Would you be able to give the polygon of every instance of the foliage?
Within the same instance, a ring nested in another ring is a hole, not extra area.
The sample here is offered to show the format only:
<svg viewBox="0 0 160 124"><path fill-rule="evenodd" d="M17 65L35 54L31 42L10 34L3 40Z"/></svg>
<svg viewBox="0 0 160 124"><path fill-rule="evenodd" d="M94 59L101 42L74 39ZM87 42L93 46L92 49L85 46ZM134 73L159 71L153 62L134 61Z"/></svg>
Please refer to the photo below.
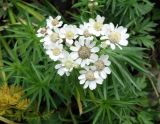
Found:
<svg viewBox="0 0 160 124"><path fill-rule="evenodd" d="M28 98L30 99L30 103L24 115L23 122L31 124L48 124L52 123L61 124L77 123L110 124L154 124L160 120L160 112L155 108L159 105L158 96L155 84L156 76L151 70L149 51L154 48L155 40L155 30L156 24L160 19L157 15L160 10L156 7L155 3L150 0L97 0L93 1L89 0L70 1L64 0L59 1L59 4L50 0L37 1L37 0L24 1L18 0L13 0L3 1L0 1L0 17L3 21L0 25L0 84L7 83L10 85L22 86L24 90L23 99ZM81 87L77 78L77 72L72 73L70 77L64 76L62 77L58 76L56 70L54 69L55 63L48 58L43 49L36 35L37 29L45 24L45 19L50 15L54 16L61 15L64 22L69 23L78 24L92 17L96 17L97 14L105 16L108 23L113 22L128 28L130 36L130 42L128 47L124 47L123 50L117 49L114 52L109 49L104 50L104 53L106 53L110 56L112 75L109 75L103 84L93 91L85 90ZM152 94L153 98L148 97ZM156 102L154 106L152 102ZM18 121L20 120L12 119Z"/></svg>

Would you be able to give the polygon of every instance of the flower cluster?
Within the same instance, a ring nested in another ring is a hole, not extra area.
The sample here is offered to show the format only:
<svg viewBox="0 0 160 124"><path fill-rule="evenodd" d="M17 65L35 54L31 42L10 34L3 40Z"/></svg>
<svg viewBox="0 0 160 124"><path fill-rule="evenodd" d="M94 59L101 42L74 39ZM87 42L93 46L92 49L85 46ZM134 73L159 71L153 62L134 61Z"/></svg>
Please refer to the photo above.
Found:
<svg viewBox="0 0 160 124"><path fill-rule="evenodd" d="M111 73L109 66L112 63L108 60L109 56L108 55L104 55L102 51L106 48L109 47L114 50L117 46L118 47L122 50L122 46L126 46L128 43L127 39L129 36L129 34L127 34L127 29L121 26L119 27L114 25L113 23L108 24L104 24L105 18L100 16L101 15L97 15L96 19L89 19L89 22L85 22L78 27L75 25L70 25L64 24L61 20L61 16L56 16L58 17L54 18L50 16L46 21L46 27L43 27L37 30L37 37L40 37L47 55L54 61L58 61L54 68L58 70L59 71L57 73L61 76L65 74L65 75L69 76L73 69L81 70L79 71L81 75L77 78L80 80L80 84L83 84L85 89L86 88L88 87L92 90L96 88L97 84L102 84L103 80L107 78L107 75Z"/></svg>

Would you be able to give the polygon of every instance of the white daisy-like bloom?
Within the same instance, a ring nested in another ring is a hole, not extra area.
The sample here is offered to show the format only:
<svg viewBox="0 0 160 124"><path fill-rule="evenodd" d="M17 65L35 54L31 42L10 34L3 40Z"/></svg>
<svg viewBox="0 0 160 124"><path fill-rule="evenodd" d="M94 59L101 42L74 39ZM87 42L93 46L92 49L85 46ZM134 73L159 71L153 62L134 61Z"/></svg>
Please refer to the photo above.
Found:
<svg viewBox="0 0 160 124"><path fill-rule="evenodd" d="M102 79L106 79L108 74L112 73L111 72L110 68L108 66L112 63L108 60L109 56L107 55L101 55L96 61L92 67L93 70L97 71Z"/></svg>
<svg viewBox="0 0 160 124"><path fill-rule="evenodd" d="M39 37L45 37L43 36L47 35L47 28L43 27L41 29L40 27L37 31L37 32L36 36Z"/></svg>
<svg viewBox="0 0 160 124"><path fill-rule="evenodd" d="M58 74L61 76L65 74L68 76L70 75L70 72L74 69L72 68L76 68L78 66L76 62L75 64L75 60L74 62L75 58L73 56L66 51L64 51L63 54L64 57L61 59L60 60L60 64L57 64L55 67L55 69L58 69Z"/></svg>
<svg viewBox="0 0 160 124"><path fill-rule="evenodd" d="M78 28L74 25L69 25L65 24L60 30L60 34L61 32L60 37L64 39L65 39L67 45L72 45L74 41L78 36Z"/></svg>
<svg viewBox="0 0 160 124"><path fill-rule="evenodd" d="M89 23L85 23L84 21L84 24L79 26L79 31L78 29L79 36L80 34L82 38L83 37L85 39L93 40L94 37L93 36L90 30Z"/></svg>
<svg viewBox="0 0 160 124"><path fill-rule="evenodd" d="M105 44L110 46L112 48L110 49L115 49L117 45L121 50L123 48L120 46L127 46L128 44L128 40L126 39L130 36L129 35L127 32L127 28L125 28L122 26L118 27L117 25L116 27L112 24L114 23L111 23L107 25L104 30L107 30L103 32L105 32L105 35L101 37L101 40L106 40L104 41L105 43Z"/></svg>
<svg viewBox="0 0 160 124"><path fill-rule="evenodd" d="M44 41L43 45L45 49L51 49L54 44L57 43L59 44L63 42L63 41L60 37L60 32L58 28L55 28L54 31L50 31L48 34L48 35L45 36L43 40L44 40Z"/></svg>
<svg viewBox="0 0 160 124"><path fill-rule="evenodd" d="M54 61L61 60L59 59L63 58L63 45L61 44L54 44L50 47L53 47L51 49L47 49L46 52L47 56L48 54L50 58Z"/></svg>
<svg viewBox="0 0 160 124"><path fill-rule="evenodd" d="M63 22L61 20L61 16L56 16L58 17L54 18L50 16L49 17L46 21L47 23L47 27L51 29L57 28L62 26Z"/></svg>
<svg viewBox="0 0 160 124"><path fill-rule="evenodd" d="M105 17L102 17L99 15L98 14L95 20L91 18L92 19L89 19L90 28L90 32L96 36L99 37L102 33L103 35L103 30L104 32L103 27L107 24L104 24Z"/></svg>
<svg viewBox="0 0 160 124"><path fill-rule="evenodd" d="M96 89L97 84L102 84L103 83L103 79L99 76L98 72L96 71L91 70L90 67L86 66L88 67L85 67L85 70L81 70L80 72L80 76L77 78L80 80L80 84L84 84L83 88L85 89L89 87L90 90L92 90Z"/></svg>
<svg viewBox="0 0 160 124"><path fill-rule="evenodd" d="M80 37L79 41L75 41L74 45L76 46L72 46L71 45L70 50L74 52L70 53L73 55L76 60L76 62L82 67L86 67L84 66L91 64L89 63L93 63L97 60L98 56L96 53L100 50L98 49L100 48L96 47L95 46L96 43L92 41L92 42L88 39L84 39Z"/></svg>

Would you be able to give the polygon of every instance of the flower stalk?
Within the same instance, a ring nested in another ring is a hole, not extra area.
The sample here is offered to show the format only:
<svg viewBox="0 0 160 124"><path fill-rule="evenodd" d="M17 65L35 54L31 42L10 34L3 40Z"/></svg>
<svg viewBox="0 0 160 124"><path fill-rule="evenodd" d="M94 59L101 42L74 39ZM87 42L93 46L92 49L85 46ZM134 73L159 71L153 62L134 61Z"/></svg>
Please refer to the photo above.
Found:
<svg viewBox="0 0 160 124"><path fill-rule="evenodd" d="M1 116L0 117L0 121L1 121L7 124L20 124L15 122L14 122L8 119Z"/></svg>
<svg viewBox="0 0 160 124"><path fill-rule="evenodd" d="M0 46L0 78L2 79L3 83L6 83L6 75L4 71L3 70L4 64L3 64L2 51Z"/></svg>

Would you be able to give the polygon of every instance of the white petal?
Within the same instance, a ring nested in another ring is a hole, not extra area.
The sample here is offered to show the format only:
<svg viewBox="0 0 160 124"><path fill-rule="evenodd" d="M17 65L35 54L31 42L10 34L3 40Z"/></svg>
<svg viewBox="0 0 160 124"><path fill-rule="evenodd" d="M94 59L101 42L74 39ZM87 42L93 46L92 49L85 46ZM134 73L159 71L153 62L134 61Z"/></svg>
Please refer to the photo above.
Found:
<svg viewBox="0 0 160 124"><path fill-rule="evenodd" d="M85 79L85 74L83 74L78 77L79 80L84 79Z"/></svg>
<svg viewBox="0 0 160 124"><path fill-rule="evenodd" d="M73 40L70 40L66 39L66 43L69 45L72 45L73 44Z"/></svg>
<svg viewBox="0 0 160 124"><path fill-rule="evenodd" d="M92 59L94 61L98 60L98 55L94 54L91 54L90 59Z"/></svg>
<svg viewBox="0 0 160 124"><path fill-rule="evenodd" d="M80 84L84 84L86 80L87 79L82 79L84 80L80 80Z"/></svg>
<svg viewBox="0 0 160 124"><path fill-rule="evenodd" d="M75 41L75 45L78 49L79 48L81 47L79 42L77 41Z"/></svg>
<svg viewBox="0 0 160 124"><path fill-rule="evenodd" d="M81 65L81 67L85 67L86 63L86 61L84 60L82 60Z"/></svg>
<svg viewBox="0 0 160 124"><path fill-rule="evenodd" d="M107 36L103 36L99 39L101 40L105 40L109 38Z"/></svg>
<svg viewBox="0 0 160 124"><path fill-rule="evenodd" d="M91 42L91 45L90 43L89 48L93 48L94 47L96 43L95 42Z"/></svg>
<svg viewBox="0 0 160 124"><path fill-rule="evenodd" d="M85 45L88 46L90 45L90 40L86 40Z"/></svg>
<svg viewBox="0 0 160 124"><path fill-rule="evenodd" d="M101 71L100 74L103 79L106 79L107 76L105 72L103 71Z"/></svg>
<svg viewBox="0 0 160 124"><path fill-rule="evenodd" d="M70 50L74 51L78 51L79 49L79 48L72 46L71 45Z"/></svg>
<svg viewBox="0 0 160 124"><path fill-rule="evenodd" d="M61 19L61 16L57 16L56 19L59 20Z"/></svg>
<svg viewBox="0 0 160 124"><path fill-rule="evenodd" d="M96 78L100 78L99 77L98 71L95 71L94 73L94 77Z"/></svg>
<svg viewBox="0 0 160 124"><path fill-rule="evenodd" d="M84 40L80 39L79 42L81 46L84 46Z"/></svg>
<svg viewBox="0 0 160 124"><path fill-rule="evenodd" d="M128 41L126 40L122 40L118 43L121 45L126 46L128 45Z"/></svg>
<svg viewBox="0 0 160 124"><path fill-rule="evenodd" d="M79 72L80 74L84 74L88 71L84 70L80 70Z"/></svg>
<svg viewBox="0 0 160 124"><path fill-rule="evenodd" d="M96 87L96 82L95 81L91 81L89 84L89 88L92 90L94 90Z"/></svg>
<svg viewBox="0 0 160 124"><path fill-rule="evenodd" d="M55 67L55 69L58 69L62 67L62 65L61 64L57 64Z"/></svg>
<svg viewBox="0 0 160 124"><path fill-rule="evenodd" d="M110 26L110 30L113 31L114 29L114 25L115 24L111 23L108 25Z"/></svg>
<svg viewBox="0 0 160 124"><path fill-rule="evenodd" d="M113 49L114 50L115 49L115 45L112 43L110 45L112 50Z"/></svg>
<svg viewBox="0 0 160 124"><path fill-rule="evenodd" d="M79 57L76 61L77 64L81 64L82 59L80 58Z"/></svg>
<svg viewBox="0 0 160 124"><path fill-rule="evenodd" d="M107 74L110 74L111 72L111 70L107 67L105 67L104 70Z"/></svg>
<svg viewBox="0 0 160 124"><path fill-rule="evenodd" d="M78 58L78 53L77 52L73 52L70 54L71 56L74 60Z"/></svg>
<svg viewBox="0 0 160 124"><path fill-rule="evenodd" d="M95 21L94 19L90 18L89 21L89 23L93 24Z"/></svg>
<svg viewBox="0 0 160 124"><path fill-rule="evenodd" d="M83 87L85 89L88 87L89 83L87 80Z"/></svg>
<svg viewBox="0 0 160 124"><path fill-rule="evenodd" d="M90 63L90 59L86 59L86 64L89 65Z"/></svg>
<svg viewBox="0 0 160 124"><path fill-rule="evenodd" d="M91 50L91 52L95 52L94 53L99 51L99 48L97 47L93 47Z"/></svg>
<svg viewBox="0 0 160 124"><path fill-rule="evenodd" d="M103 79L99 78L96 80L97 84L102 84L103 83Z"/></svg>
<svg viewBox="0 0 160 124"><path fill-rule="evenodd" d="M109 56L107 55L101 55L100 58L101 59L107 61L105 60L109 58Z"/></svg>
<svg viewBox="0 0 160 124"><path fill-rule="evenodd" d="M71 74L68 72L66 72L66 76L69 76Z"/></svg>
<svg viewBox="0 0 160 124"><path fill-rule="evenodd" d="M58 73L60 76L64 75L64 70L63 69L59 69L58 72Z"/></svg>

